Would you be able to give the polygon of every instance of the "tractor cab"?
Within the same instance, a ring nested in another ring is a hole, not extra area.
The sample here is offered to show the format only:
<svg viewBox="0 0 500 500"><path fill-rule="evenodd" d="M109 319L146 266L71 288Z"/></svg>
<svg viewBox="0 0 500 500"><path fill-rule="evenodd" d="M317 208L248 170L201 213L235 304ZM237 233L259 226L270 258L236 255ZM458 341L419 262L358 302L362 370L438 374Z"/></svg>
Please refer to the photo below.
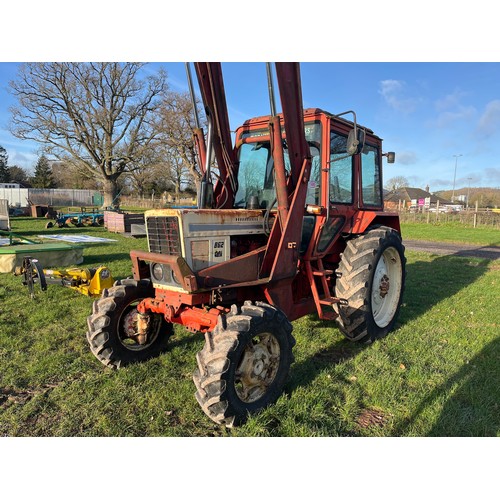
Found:
<svg viewBox="0 0 500 500"><path fill-rule="evenodd" d="M371 130L357 125L355 113L351 112L355 121L349 121L317 108L304 110L304 133L309 149L311 164L305 202L305 209L300 249L301 254L320 255L328 251L339 229L345 226L343 222L357 210L382 211L383 207L381 166L382 162L382 141ZM277 211L276 182L269 127L269 116L247 120L236 132L236 147L239 166L238 173L238 189L235 196L234 208L245 209L263 209L272 220ZM285 130L282 126L282 137L286 178L290 178L291 169ZM388 161L395 161L392 153Z"/></svg>
<svg viewBox="0 0 500 500"><path fill-rule="evenodd" d="M331 204L355 204L361 208L365 206L371 210L382 207L381 165L382 155L381 149L382 141L372 131L319 109L304 110L304 130L312 163L306 198L307 204L328 207L327 198ZM268 123L269 117L262 117L246 121L236 132L236 146L239 163L238 186L234 204L234 208L256 208L269 209L276 197L275 190L274 163L271 150ZM290 173L290 165L285 131L283 127L282 136L286 170ZM363 173L360 186L364 195L359 196L357 187L353 181L357 173ZM355 129L358 133L358 138L352 137ZM355 153L362 153L361 158L356 158ZM391 155L390 163L395 161Z"/></svg>

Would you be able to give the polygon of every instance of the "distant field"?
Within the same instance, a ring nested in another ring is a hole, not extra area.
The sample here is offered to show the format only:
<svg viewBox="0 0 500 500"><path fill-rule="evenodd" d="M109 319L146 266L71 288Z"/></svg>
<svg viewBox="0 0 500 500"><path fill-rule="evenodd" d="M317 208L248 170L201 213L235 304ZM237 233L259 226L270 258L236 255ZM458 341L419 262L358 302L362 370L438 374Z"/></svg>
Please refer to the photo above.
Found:
<svg viewBox="0 0 500 500"><path fill-rule="evenodd" d="M169 351L155 360L114 371L104 368L91 353L86 340L86 319L91 310L93 300L72 290L54 285L31 301L19 277L0 273L0 435L5 436L500 436L500 311L498 307L500 292L500 268L498 262L460 257L407 252L407 282L402 311L397 329L386 338L371 345L354 344L345 340L333 322L322 322L313 314L294 322L295 358L286 390L277 403L249 420L244 426L230 430L218 426L206 417L194 398L195 389L191 377L196 364L195 355L203 346L204 338L176 327ZM115 239L114 243L89 245L84 252L85 261L81 268L107 264L116 280L132 275L129 252L133 248L146 249L146 239L134 239L108 232L103 228L85 228L51 229L51 233L88 234ZM456 228L403 224L404 238L440 238L445 241L465 241L483 245L499 243L498 233L481 229L461 232ZM44 219L12 218L12 231L31 237L47 232Z"/></svg>

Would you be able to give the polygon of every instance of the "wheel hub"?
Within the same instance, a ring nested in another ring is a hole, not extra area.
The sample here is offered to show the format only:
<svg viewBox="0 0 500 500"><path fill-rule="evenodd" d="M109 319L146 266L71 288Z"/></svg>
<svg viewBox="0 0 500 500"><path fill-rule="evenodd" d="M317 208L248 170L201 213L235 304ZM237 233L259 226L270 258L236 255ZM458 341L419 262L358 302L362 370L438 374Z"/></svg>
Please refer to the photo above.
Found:
<svg viewBox="0 0 500 500"><path fill-rule="evenodd" d="M128 313L123 320L123 327L124 337L139 345L144 345L147 341L147 336L150 320L149 315L140 313L136 310L135 310Z"/></svg>
<svg viewBox="0 0 500 500"><path fill-rule="evenodd" d="M255 401L264 395L273 381L278 370L280 357L279 352L279 345L275 337L270 334L265 334L253 339L246 347L236 373L236 391L240 399L247 403Z"/></svg>
<svg viewBox="0 0 500 500"><path fill-rule="evenodd" d="M377 325L382 328L388 325L392 319L397 309L402 281L402 266L400 257L395 248L389 246L381 256L376 266L373 278L373 283L371 297L371 303L373 316Z"/></svg>
<svg viewBox="0 0 500 500"><path fill-rule="evenodd" d="M137 315L138 315L137 311L132 311L125 316L123 326L123 330L125 334L126 337L134 337L137 333L136 329L137 327Z"/></svg>
<svg viewBox="0 0 500 500"><path fill-rule="evenodd" d="M385 273L380 280L379 287L379 289L380 297L385 298L385 297L388 293L390 288L390 282L389 278Z"/></svg>

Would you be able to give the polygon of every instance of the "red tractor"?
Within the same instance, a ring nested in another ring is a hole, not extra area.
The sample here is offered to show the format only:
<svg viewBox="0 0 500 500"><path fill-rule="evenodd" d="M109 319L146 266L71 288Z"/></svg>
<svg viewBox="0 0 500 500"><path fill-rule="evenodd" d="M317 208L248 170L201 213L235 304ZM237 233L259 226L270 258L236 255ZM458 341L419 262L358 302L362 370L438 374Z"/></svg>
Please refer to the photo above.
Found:
<svg viewBox="0 0 500 500"><path fill-rule="evenodd" d="M247 417L277 400L283 390L293 359L292 321L315 312L321 319L336 320L342 333L351 341L372 341L387 334L394 327L401 304L405 278L405 259L398 216L383 211L382 160L394 161L394 153L382 153L382 141L371 130L356 123L356 114L351 111L335 115L317 108L303 110L298 63L275 63L283 113L276 113L270 65L268 69L271 115L250 119L236 130L234 147L232 143L221 68L219 63L194 63L208 122L207 139L199 126L193 135L203 175L196 209L167 209L146 211L145 218L149 252L131 251L134 278L118 281L97 300L88 319L88 339L92 352L105 365L117 368L155 356L165 351L175 323L205 335L205 345L197 355L197 367L193 376L198 404L213 421L229 427L243 423ZM212 170L213 156L217 166L217 174Z"/></svg>

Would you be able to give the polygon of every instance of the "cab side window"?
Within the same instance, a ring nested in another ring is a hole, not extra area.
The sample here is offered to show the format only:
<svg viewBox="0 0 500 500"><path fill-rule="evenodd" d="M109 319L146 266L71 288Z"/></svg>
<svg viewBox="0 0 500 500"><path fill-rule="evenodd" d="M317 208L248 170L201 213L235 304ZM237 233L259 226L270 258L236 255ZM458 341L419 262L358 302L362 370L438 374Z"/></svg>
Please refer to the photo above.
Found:
<svg viewBox="0 0 500 500"><path fill-rule="evenodd" d="M353 157L349 157L345 158L347 149L347 137L331 131L330 138L330 202L335 204L340 203L352 203L352 194L353 188L352 184L353 178Z"/></svg>
<svg viewBox="0 0 500 500"><path fill-rule="evenodd" d="M310 180L309 180L306 198L306 204L313 204L318 205L320 202L321 171L320 153L320 149L319 144L313 143L309 143L311 158L311 167Z"/></svg>
<svg viewBox="0 0 500 500"><path fill-rule="evenodd" d="M378 206L382 206L382 195L381 182L380 167L378 150L375 146L365 145L361 155L362 173L362 191L363 205Z"/></svg>

